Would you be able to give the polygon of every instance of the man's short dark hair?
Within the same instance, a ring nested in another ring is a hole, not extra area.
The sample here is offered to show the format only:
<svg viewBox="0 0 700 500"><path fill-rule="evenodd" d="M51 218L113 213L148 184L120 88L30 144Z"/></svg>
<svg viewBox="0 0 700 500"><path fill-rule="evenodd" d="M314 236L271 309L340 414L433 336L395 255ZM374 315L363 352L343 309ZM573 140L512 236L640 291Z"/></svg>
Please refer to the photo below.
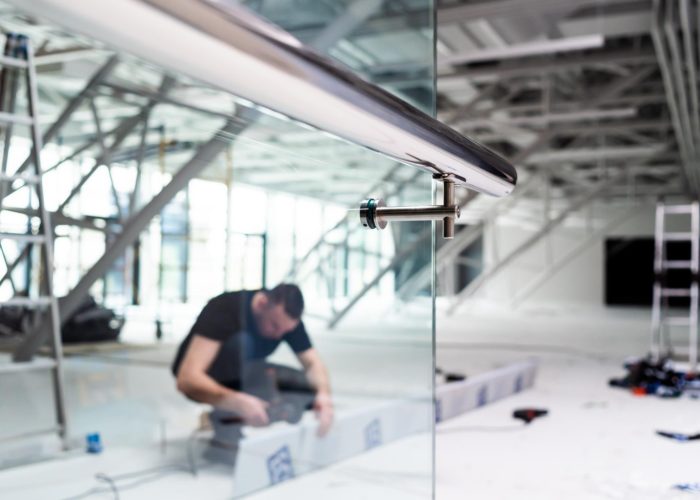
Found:
<svg viewBox="0 0 700 500"><path fill-rule="evenodd" d="M291 319L300 319L304 308L304 301L302 293L298 285L282 283L272 289L265 292L268 298L275 304L283 304L285 312Z"/></svg>

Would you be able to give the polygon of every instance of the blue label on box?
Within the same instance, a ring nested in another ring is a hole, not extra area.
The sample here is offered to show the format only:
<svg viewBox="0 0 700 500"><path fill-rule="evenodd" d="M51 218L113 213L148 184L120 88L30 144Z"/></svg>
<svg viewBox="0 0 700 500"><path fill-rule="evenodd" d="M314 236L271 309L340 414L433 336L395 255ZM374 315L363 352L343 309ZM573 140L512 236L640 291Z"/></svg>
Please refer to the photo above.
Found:
<svg viewBox="0 0 700 500"><path fill-rule="evenodd" d="M522 375L518 375L515 381L514 390L515 393L520 393L523 389L523 379Z"/></svg>
<svg viewBox="0 0 700 500"><path fill-rule="evenodd" d="M380 445L382 441L381 436L381 425L379 419L374 419L366 426L364 431L365 437L365 449L370 449Z"/></svg>
<svg viewBox="0 0 700 500"><path fill-rule="evenodd" d="M488 401L488 390L487 386L484 386L480 388L478 395L477 402L477 406L480 407L486 405Z"/></svg>
<svg viewBox="0 0 700 500"><path fill-rule="evenodd" d="M267 459L267 463L270 480L270 484L275 484L294 478L294 472L290 449L285 445L273 454Z"/></svg>

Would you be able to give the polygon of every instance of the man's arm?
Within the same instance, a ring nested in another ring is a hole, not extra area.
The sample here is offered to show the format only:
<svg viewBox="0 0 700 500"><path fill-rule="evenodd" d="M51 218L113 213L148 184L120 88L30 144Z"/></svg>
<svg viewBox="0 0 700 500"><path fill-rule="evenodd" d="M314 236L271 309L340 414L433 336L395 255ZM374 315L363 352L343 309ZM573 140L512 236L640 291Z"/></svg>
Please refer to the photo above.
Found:
<svg viewBox="0 0 700 500"><path fill-rule="evenodd" d="M299 360L303 366L310 384L316 389L316 397L314 403L314 407L319 423L319 435L322 436L326 434L332 425L333 419L333 407L328 372L316 349L311 348L296 354Z"/></svg>
<svg viewBox="0 0 700 500"><path fill-rule="evenodd" d="M220 342L208 338L200 335L193 335L177 374L177 389L188 397L198 402L210 404L218 408L234 412L240 415L247 424L259 426L268 425L269 419L266 410L268 404L260 399L242 392L232 390L220 384L207 374L207 370L215 358L220 348Z"/></svg>

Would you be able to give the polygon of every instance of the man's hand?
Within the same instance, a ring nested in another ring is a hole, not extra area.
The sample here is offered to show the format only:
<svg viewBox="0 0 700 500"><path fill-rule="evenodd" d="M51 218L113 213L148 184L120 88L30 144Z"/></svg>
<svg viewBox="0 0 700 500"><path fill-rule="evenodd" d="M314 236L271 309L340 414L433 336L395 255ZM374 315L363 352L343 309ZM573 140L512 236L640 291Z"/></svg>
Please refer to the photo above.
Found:
<svg viewBox="0 0 700 500"><path fill-rule="evenodd" d="M310 348L305 351L296 354L298 358L305 370L308 381L317 391L313 406L319 425L317 434L321 437L325 436L329 430L333 422L333 406L330 394L330 384L327 370L318 353L315 348Z"/></svg>
<svg viewBox="0 0 700 500"><path fill-rule="evenodd" d="M332 426L334 415L333 405L329 394L323 393L318 393L314 401L314 409L319 425L317 433L320 438L326 435Z"/></svg>
<svg viewBox="0 0 700 500"><path fill-rule="evenodd" d="M240 415L246 424L257 427L265 426L269 424L269 419L267 411L269 404L263 400L254 396L242 392L238 392L230 399L230 404L226 405L225 409L229 409Z"/></svg>

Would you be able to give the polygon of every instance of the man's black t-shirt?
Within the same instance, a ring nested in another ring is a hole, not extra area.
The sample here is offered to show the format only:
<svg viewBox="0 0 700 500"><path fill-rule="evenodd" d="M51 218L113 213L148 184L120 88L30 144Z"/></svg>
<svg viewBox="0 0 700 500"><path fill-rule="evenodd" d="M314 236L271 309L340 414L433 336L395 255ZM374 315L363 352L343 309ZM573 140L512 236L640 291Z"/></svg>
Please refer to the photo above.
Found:
<svg viewBox="0 0 700 500"><path fill-rule="evenodd" d="M226 292L210 300L200 313L195 323L179 348L172 367L173 374L177 375L181 363L193 336L198 335L227 344L234 340L239 349L240 360L245 361L262 360L274 352L280 343L284 341L297 353L305 351L313 346L301 320L295 329L287 333L280 339L272 339L264 337L259 333L251 308L252 297L257 291L245 291ZM215 364L223 361L216 359ZM238 360L231 359L232 364Z"/></svg>

